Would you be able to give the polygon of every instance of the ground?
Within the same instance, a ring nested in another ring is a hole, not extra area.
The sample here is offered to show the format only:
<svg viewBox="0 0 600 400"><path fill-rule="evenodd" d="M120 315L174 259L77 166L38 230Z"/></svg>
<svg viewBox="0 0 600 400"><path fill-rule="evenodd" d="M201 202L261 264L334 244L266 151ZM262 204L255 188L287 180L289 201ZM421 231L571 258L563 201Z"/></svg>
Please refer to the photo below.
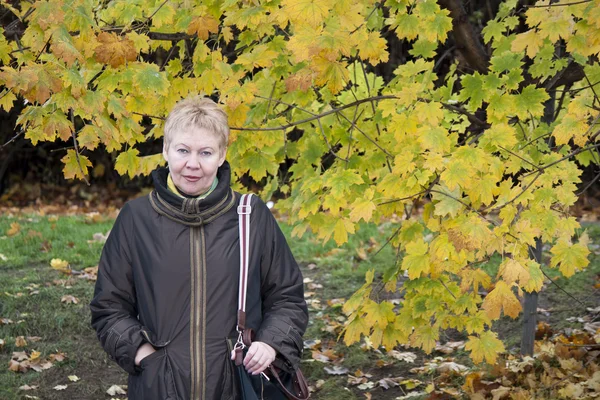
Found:
<svg viewBox="0 0 600 400"><path fill-rule="evenodd" d="M0 375L0 399L109 399L107 392L114 385L126 385L126 375L101 349L89 323L90 317L87 305L93 293L94 270L104 238L112 224L114 214L72 212L73 216L38 213L33 209L26 213L5 212L0 219ZM417 349L399 347L392 352L371 348L368 340L346 347L339 337L346 319L341 309L342 302L363 284L366 270L375 269L377 280L395 263L395 253L387 247L377 254L392 230L387 226L364 225L349 244L339 247L332 244L323 245L310 236L289 241L303 271L311 323L305 335L305 349L302 368L313 390L312 398L321 400L366 399L394 399L418 392L414 399L468 398L463 388L467 382L485 390L485 385L473 377L472 363L463 349L452 350L447 354L437 350L428 355ZM599 276L600 261L594 252L587 270L570 279L558 278L552 283L548 279L540 296L538 317L553 331L547 335L557 337L558 333L580 328L598 319L598 311L591 311L600 304ZM495 323L495 329L513 354L518 350L521 332L520 317L514 320L505 317ZM449 330L442 335L440 343L465 341L467 335ZM589 228L593 240L600 243L600 227L592 224ZM439 366L444 362L452 368L470 368L463 372L445 372ZM387 299L394 299L397 293L387 293ZM290 228L282 226L289 238ZM122 393L111 398L126 398ZM600 246L592 244L594 251Z"/></svg>

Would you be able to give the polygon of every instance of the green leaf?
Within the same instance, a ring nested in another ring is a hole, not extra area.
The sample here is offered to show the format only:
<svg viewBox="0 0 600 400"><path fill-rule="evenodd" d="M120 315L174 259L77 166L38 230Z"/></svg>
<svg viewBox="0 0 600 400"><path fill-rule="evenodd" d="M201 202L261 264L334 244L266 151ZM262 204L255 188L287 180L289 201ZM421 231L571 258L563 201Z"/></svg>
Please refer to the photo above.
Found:
<svg viewBox="0 0 600 400"><path fill-rule="evenodd" d="M130 178L133 178L138 172L140 166L139 151L133 147L128 150L120 153L116 160L115 168L120 175L128 174Z"/></svg>
<svg viewBox="0 0 600 400"><path fill-rule="evenodd" d="M411 242L406 245L406 254L402 262L402 268L408 271L409 279L418 279L422 274L426 274L429 272L430 266L429 256L427 252L429 245L422 240L418 240L415 242Z"/></svg>
<svg viewBox="0 0 600 400"><path fill-rule="evenodd" d="M381 329L385 329L389 322L393 322L395 318L395 314L393 311L394 306L391 302L384 301L380 303L371 300L367 300L363 306L362 311L366 313L364 317L366 323L370 326L376 326Z"/></svg>
<svg viewBox="0 0 600 400"><path fill-rule="evenodd" d="M154 64L138 64L138 68L136 68L133 82L135 86L139 91L138 95L146 96L167 95L168 93L170 84L166 76L165 72L160 72L158 66Z"/></svg>

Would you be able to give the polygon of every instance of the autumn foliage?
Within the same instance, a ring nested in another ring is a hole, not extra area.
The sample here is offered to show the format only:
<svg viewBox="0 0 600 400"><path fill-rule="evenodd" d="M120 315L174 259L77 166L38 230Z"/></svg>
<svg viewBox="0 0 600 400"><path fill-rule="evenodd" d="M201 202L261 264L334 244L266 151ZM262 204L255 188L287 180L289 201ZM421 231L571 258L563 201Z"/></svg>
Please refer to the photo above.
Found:
<svg viewBox="0 0 600 400"><path fill-rule="evenodd" d="M362 221L377 222L402 215L391 243L403 256L393 273L384 276L385 291L403 291L401 305L375 300L374 273L368 273L365 285L343 307L350 316L343 338L350 344L367 334L375 346L408 343L431 352L442 329L453 328L469 333L467 347L474 361L494 362L504 347L490 327L501 315L519 316L522 291L540 291L544 282L544 267L557 268L568 277L588 265L587 234L575 238L579 224L567 211L576 202L582 167L598 162L600 55L600 0L519 2L510 0L495 5L494 13L468 19L464 5L459 0L230 0L224 1L50 0L2 4L18 21L0 34L0 107L9 112L16 102L28 101L18 119L17 134L22 134L33 143L63 140L70 146L63 158L65 177L83 179L94 167L85 153L100 147L119 154L114 168L123 175L147 174L163 161L160 154L141 154L136 144L160 139L165 115L179 99L197 93L216 97L227 111L233 128L228 152L235 180L247 175L264 184L265 197L278 190L288 198L279 204L288 211L297 236L310 229L322 240L345 243ZM549 246L551 257L548 267L529 257L529 249L538 237ZM480 266L494 256L502 257L498 276L491 276ZM409 279L398 289L397 278L405 273ZM283 162L291 166L285 175L278 173Z"/></svg>

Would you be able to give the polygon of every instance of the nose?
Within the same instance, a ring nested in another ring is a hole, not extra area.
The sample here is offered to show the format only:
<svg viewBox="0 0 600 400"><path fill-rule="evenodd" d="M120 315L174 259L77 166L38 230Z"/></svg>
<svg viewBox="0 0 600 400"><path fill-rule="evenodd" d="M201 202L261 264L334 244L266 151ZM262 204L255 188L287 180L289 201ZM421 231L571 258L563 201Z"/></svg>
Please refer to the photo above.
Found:
<svg viewBox="0 0 600 400"><path fill-rule="evenodd" d="M201 167L200 164L200 158L196 155L192 154L186 163L186 167L192 169L198 169Z"/></svg>

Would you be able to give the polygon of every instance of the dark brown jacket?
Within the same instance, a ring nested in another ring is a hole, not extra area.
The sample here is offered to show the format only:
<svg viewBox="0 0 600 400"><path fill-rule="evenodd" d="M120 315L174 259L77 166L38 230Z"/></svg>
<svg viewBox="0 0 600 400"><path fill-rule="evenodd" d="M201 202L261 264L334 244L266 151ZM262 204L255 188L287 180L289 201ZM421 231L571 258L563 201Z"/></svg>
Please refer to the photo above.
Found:
<svg viewBox="0 0 600 400"><path fill-rule="evenodd" d="M219 185L206 199L180 198L166 188L167 169L154 170L155 190L150 194L127 203L120 212L102 252L94 297L91 303L92 324L105 351L129 374L129 399L152 400L199 399L204 400L235 399L232 366L225 338L235 338L239 272L238 203L240 195L230 189L230 170L227 162L218 170ZM256 339L272 346L278 353L278 364L290 369L297 367L302 348L302 336L306 328L308 316L303 293L302 275L278 226L270 211L260 199L253 195L251 219L251 242L246 325L257 332ZM138 347L145 342L151 343L158 351L142 360L140 367L135 366L134 359Z"/></svg>

